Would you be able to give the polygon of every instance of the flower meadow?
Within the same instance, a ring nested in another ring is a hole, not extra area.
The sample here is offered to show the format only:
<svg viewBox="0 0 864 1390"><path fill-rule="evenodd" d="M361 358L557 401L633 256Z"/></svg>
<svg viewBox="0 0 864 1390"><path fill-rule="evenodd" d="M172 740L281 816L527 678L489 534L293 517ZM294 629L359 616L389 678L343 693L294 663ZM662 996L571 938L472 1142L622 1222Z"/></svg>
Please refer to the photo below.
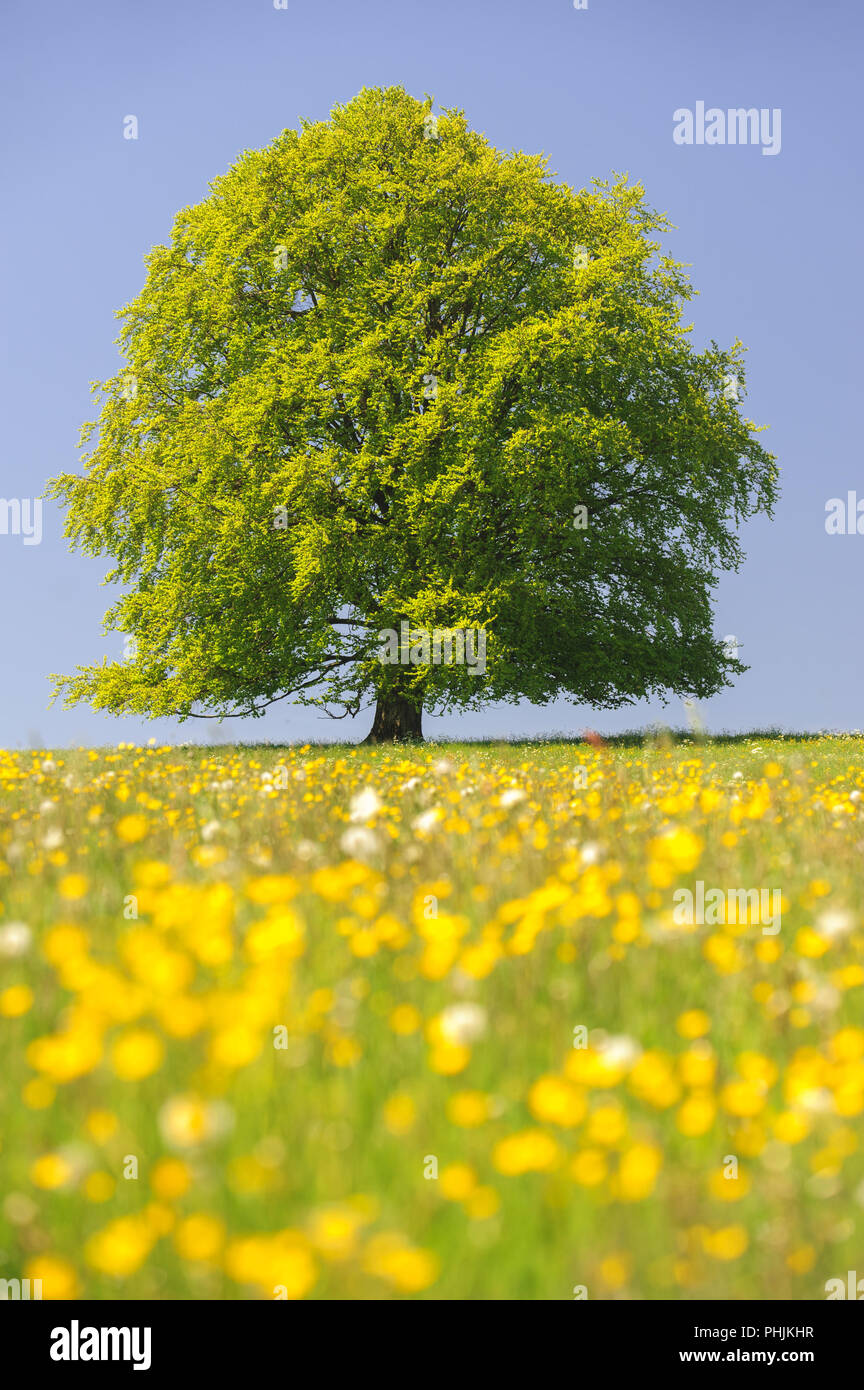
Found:
<svg viewBox="0 0 864 1390"><path fill-rule="evenodd" d="M659 735L641 740L392 747L138 747L0 753L0 1278L41 1279L44 1299L824 1299L827 1280L864 1267L864 1007L864 737L693 739ZM672 895L696 885L781 890L782 924L774 934L727 911L682 923Z"/></svg>

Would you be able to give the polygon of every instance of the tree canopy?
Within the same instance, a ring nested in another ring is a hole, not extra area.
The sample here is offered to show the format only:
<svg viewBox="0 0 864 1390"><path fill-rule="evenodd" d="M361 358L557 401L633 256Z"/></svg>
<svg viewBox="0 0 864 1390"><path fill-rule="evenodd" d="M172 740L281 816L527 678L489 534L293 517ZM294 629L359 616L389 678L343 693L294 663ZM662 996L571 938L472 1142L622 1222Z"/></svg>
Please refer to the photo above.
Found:
<svg viewBox="0 0 864 1390"><path fill-rule="evenodd" d="M719 574L742 562L737 529L746 517L773 508L778 470L739 406L745 380L741 344L695 351L681 314L693 290L683 268L663 253L657 237L669 224L623 176L577 191L554 179L542 157L497 150L454 109L433 117L430 104L394 88L365 90L325 120L285 131L264 150L246 152L201 202L178 213L170 244L153 248L142 293L120 312L123 370L99 387L100 416L83 430L84 472L54 478L50 490L67 508L66 533L82 551L114 558L106 581L123 586L104 623L131 638L125 657L54 678L56 692L112 712L167 716L259 714L276 700L300 701L342 716L376 702L375 737L420 735L420 711L464 708L495 700L572 700L612 708L654 693L710 697L743 668L712 633L712 596ZM382 632L432 633L482 633L484 664L428 659L421 641L406 662L382 660Z"/></svg>

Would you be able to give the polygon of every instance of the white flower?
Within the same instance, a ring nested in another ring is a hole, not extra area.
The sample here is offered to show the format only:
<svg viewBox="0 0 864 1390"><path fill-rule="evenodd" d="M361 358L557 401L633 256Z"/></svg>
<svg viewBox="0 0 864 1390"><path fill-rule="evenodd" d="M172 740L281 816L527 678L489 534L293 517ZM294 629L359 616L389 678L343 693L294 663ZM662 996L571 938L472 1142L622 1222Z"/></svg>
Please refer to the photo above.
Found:
<svg viewBox="0 0 864 1390"><path fill-rule="evenodd" d="M35 1220L39 1213L37 1205L27 1195L22 1193L12 1192L5 1198L3 1207L4 1215L11 1224L23 1226L29 1224Z"/></svg>
<svg viewBox="0 0 864 1390"><path fill-rule="evenodd" d="M223 1101L206 1102L193 1095L178 1095L166 1101L158 1113L157 1121L164 1140L170 1148L191 1148L206 1141L222 1137L232 1130L234 1122L234 1113L228 1103Z"/></svg>
<svg viewBox="0 0 864 1390"><path fill-rule="evenodd" d="M350 820L354 823L363 823L368 821L379 813L383 806L382 802L376 790L372 787L367 787L352 798L350 805Z"/></svg>
<svg viewBox="0 0 864 1390"><path fill-rule="evenodd" d="M32 940L32 932L26 924L19 922L10 922L0 928L0 956L7 958L13 958L23 955L29 950Z"/></svg>
<svg viewBox="0 0 864 1390"><path fill-rule="evenodd" d="M830 1092L824 1088L808 1090L799 1094L796 1101L796 1107L812 1114L827 1114L833 1112L833 1100Z"/></svg>
<svg viewBox="0 0 864 1390"><path fill-rule="evenodd" d="M829 940L833 940L848 934L854 926L854 920L850 912L840 909L829 909L820 914L816 922L816 930L819 935Z"/></svg>
<svg viewBox="0 0 864 1390"><path fill-rule="evenodd" d="M345 831L340 840L340 845L343 853L347 856L361 861L375 856L380 851L380 843L378 838L372 830L364 826L354 826Z"/></svg>
<svg viewBox="0 0 864 1390"><path fill-rule="evenodd" d="M41 844L44 849L48 851L52 851L57 849L63 844L64 836L62 829L55 827L46 831L41 840Z"/></svg>
<svg viewBox="0 0 864 1390"><path fill-rule="evenodd" d="M400 790L404 792L411 790L421 783L421 778L416 776L409 779L401 785Z"/></svg>
<svg viewBox="0 0 864 1390"><path fill-rule="evenodd" d="M486 1010L477 1003L464 1002L446 1006L439 1019L441 1033L447 1042L456 1045L467 1045L474 1041L485 1033L487 1024Z"/></svg>
<svg viewBox="0 0 864 1390"><path fill-rule="evenodd" d="M40 816L44 816L53 812L56 808L57 803L49 798L41 802L38 809Z"/></svg>
<svg viewBox="0 0 864 1390"><path fill-rule="evenodd" d="M583 863L590 865L598 862L603 854L603 846L596 842L587 842L580 847L580 855Z"/></svg>
<svg viewBox="0 0 864 1390"><path fill-rule="evenodd" d="M506 790L502 793L499 799L499 804L502 808L507 809L517 804L525 799L526 795L525 791L519 788L514 787Z"/></svg>
<svg viewBox="0 0 864 1390"><path fill-rule="evenodd" d="M416 833L425 834L430 833L438 822L443 818L443 811L439 808L432 808L416 816L412 822L412 828Z"/></svg>
<svg viewBox="0 0 864 1390"><path fill-rule="evenodd" d="M455 769L455 764L450 760L445 758L438 761L432 765L432 771L439 775L445 775L451 772Z"/></svg>
<svg viewBox="0 0 864 1390"><path fill-rule="evenodd" d="M63 1186L76 1184L93 1166L92 1152L87 1145L77 1142L73 1142L62 1146L57 1150L58 1156L64 1160L69 1169L69 1175Z"/></svg>
<svg viewBox="0 0 864 1390"><path fill-rule="evenodd" d="M840 991L834 986L826 982L813 986L813 991L809 997L808 1002L810 1008L817 1011L831 1012L838 1008L841 1001Z"/></svg>
<svg viewBox="0 0 864 1390"><path fill-rule="evenodd" d="M215 820L211 820L201 827L200 836L203 842L208 843L212 841L217 835L221 827L221 823Z"/></svg>
<svg viewBox="0 0 864 1390"><path fill-rule="evenodd" d="M56 763L50 758L41 761L40 768L43 773L50 773L56 771Z"/></svg>
<svg viewBox="0 0 864 1390"><path fill-rule="evenodd" d="M605 1038L597 1045L597 1049L602 1055L606 1063L613 1068L630 1068L642 1053L642 1048L638 1042L626 1035L613 1035Z"/></svg>

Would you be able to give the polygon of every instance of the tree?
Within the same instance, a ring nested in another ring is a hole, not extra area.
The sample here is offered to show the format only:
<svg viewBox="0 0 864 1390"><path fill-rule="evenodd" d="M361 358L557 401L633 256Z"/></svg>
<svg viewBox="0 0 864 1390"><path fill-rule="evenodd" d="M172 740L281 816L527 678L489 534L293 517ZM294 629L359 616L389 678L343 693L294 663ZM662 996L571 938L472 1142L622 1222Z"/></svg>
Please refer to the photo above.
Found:
<svg viewBox="0 0 864 1390"><path fill-rule="evenodd" d="M611 708L656 692L708 697L744 668L711 633L711 597L719 572L741 564L737 524L775 501L776 468L728 385L744 381L741 344L695 352L680 317L691 283L651 236L669 225L622 176L579 193L553 180L542 157L496 151L455 109L434 118L430 104L393 89L364 91L324 121L283 132L267 149L245 153L203 202L177 215L170 245L152 250L143 292L120 313L124 370L99 388L100 418L84 428L85 469L53 480L73 546L117 561L106 579L124 586L104 625L128 635L129 658L55 677L55 693L117 713L217 717L257 713L285 697L343 717L376 700L372 739L421 737L421 712L523 698L540 704L561 695ZM458 657L471 638L484 661Z"/></svg>

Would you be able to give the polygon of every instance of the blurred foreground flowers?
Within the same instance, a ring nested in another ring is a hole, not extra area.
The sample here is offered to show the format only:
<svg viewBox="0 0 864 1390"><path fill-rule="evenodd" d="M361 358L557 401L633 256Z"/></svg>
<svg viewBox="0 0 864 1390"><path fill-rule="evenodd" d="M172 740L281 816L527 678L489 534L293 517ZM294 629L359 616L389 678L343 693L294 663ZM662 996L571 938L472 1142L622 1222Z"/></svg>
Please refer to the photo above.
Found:
<svg viewBox="0 0 864 1390"><path fill-rule="evenodd" d="M864 741L830 738L636 747L552 745L403 750L142 748L0 755L0 1027L5 1043L2 1077L0 1278L41 1278L44 1298L567 1298L578 1284L593 1298L821 1298L826 1280L860 1262L864 1169L858 1138L864 1105L864 941L861 878ZM682 923L673 911L673 892L698 880L732 889L755 884L782 891L782 931L767 936L753 919Z"/></svg>

